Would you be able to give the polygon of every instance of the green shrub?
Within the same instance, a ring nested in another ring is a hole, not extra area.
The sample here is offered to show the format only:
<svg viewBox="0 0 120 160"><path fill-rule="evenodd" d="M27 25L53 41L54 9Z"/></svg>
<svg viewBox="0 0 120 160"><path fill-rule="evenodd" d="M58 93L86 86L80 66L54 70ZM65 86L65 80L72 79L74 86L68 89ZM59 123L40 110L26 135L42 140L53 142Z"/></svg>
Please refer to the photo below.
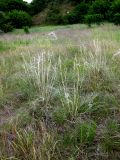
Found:
<svg viewBox="0 0 120 160"><path fill-rule="evenodd" d="M109 152L116 151L114 150L119 151L120 151L120 140L119 135L120 129L119 125L117 121L113 119L114 120L110 120L107 122L106 129L103 134L102 137L102 147L105 151Z"/></svg>
<svg viewBox="0 0 120 160"><path fill-rule="evenodd" d="M90 28L91 26L91 25L95 23L95 24L100 25L100 24L103 20L103 16L100 14L92 14L94 15L90 14L92 15L86 15L85 18L85 22Z"/></svg>
<svg viewBox="0 0 120 160"><path fill-rule="evenodd" d="M24 26L31 26L32 23L31 16L27 13L23 11L14 10L8 13L8 21L11 22L12 25L16 28L22 28Z"/></svg>
<svg viewBox="0 0 120 160"><path fill-rule="evenodd" d="M1 25L4 21L5 20L5 16L3 12L0 12L0 23Z"/></svg>
<svg viewBox="0 0 120 160"><path fill-rule="evenodd" d="M63 18L61 14L59 9L55 8L51 8L48 13L47 15L46 22L49 24L62 24L63 22Z"/></svg>
<svg viewBox="0 0 120 160"><path fill-rule="evenodd" d="M45 9L45 8L47 5L46 4L46 0L33 0L30 5L31 9L31 11L33 15L38 13Z"/></svg>
<svg viewBox="0 0 120 160"><path fill-rule="evenodd" d="M64 23L69 24L73 24L77 23L76 19L76 15L72 12L68 14L69 15L64 16Z"/></svg>
<svg viewBox="0 0 120 160"><path fill-rule="evenodd" d="M0 28L3 32L8 33L6 32L10 32L14 29L12 25L10 24L12 23L4 23L6 24L2 24L2 26Z"/></svg>
<svg viewBox="0 0 120 160"><path fill-rule="evenodd" d="M114 16L113 20L114 24L119 25L120 25L120 13L116 13Z"/></svg>
<svg viewBox="0 0 120 160"><path fill-rule="evenodd" d="M106 0L96 0L94 1L93 1L92 5L91 5L89 10L89 14L93 14L91 15L96 14L100 14L104 17L102 18L106 20L107 19L107 15L110 9L110 2Z"/></svg>
<svg viewBox="0 0 120 160"><path fill-rule="evenodd" d="M118 13L120 13L120 0L114 0L111 5L111 10L113 14Z"/></svg>
<svg viewBox="0 0 120 160"><path fill-rule="evenodd" d="M73 130L70 130L70 128L68 133L67 131L64 135L63 140L64 145L67 146L75 145L79 144L79 146L89 145L93 143L96 133L96 124L93 122L85 122L81 124L77 124Z"/></svg>
<svg viewBox="0 0 120 160"><path fill-rule="evenodd" d="M78 22L81 22L81 24L84 20L84 16L87 14L88 10L88 5L85 3L83 2L81 3L75 7L75 8L73 11L74 16L75 14L76 22L80 23Z"/></svg>
<svg viewBox="0 0 120 160"><path fill-rule="evenodd" d="M66 22L70 24L79 23L83 23L84 21L84 16L87 14L88 10L88 4L81 2L83 3L81 3L74 8L73 11L72 11L63 18L68 21Z"/></svg>
<svg viewBox="0 0 120 160"><path fill-rule="evenodd" d="M7 12L11 11L15 9L19 10L28 11L29 9L29 5L27 5L27 3L25 1L21 0L0 0L0 10L6 12Z"/></svg>
<svg viewBox="0 0 120 160"><path fill-rule="evenodd" d="M56 109L53 114L53 118L56 123L61 125L62 124L66 121L69 113L67 109L65 108L61 108L63 107L59 108L56 108Z"/></svg>
<svg viewBox="0 0 120 160"><path fill-rule="evenodd" d="M29 28L30 27L26 26L24 27L23 28L25 33L28 34L30 33Z"/></svg>
<svg viewBox="0 0 120 160"><path fill-rule="evenodd" d="M1 30L6 33L12 31L13 30L13 26L11 24L8 20L8 18L5 13L1 12L0 13L0 30Z"/></svg>
<svg viewBox="0 0 120 160"><path fill-rule="evenodd" d="M108 20L111 22L112 22L117 25L119 24L119 20L120 8L120 0L113 0L113 2L111 4L110 11L108 16Z"/></svg>
<svg viewBox="0 0 120 160"><path fill-rule="evenodd" d="M77 142L80 142L82 144L91 144L93 141L95 137L96 131L96 124L92 122L93 123L89 123L85 122L82 124L77 126L76 132Z"/></svg>

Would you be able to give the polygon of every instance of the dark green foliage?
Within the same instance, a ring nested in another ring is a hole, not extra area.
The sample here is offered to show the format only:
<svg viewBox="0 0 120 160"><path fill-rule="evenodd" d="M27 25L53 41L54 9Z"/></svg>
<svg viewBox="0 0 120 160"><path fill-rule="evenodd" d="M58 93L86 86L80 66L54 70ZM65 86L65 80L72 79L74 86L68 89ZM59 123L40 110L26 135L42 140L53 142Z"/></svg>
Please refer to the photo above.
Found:
<svg viewBox="0 0 120 160"><path fill-rule="evenodd" d="M100 25L100 24L103 20L103 16L100 14L93 14L89 15L86 15L85 18L85 22L90 28L93 23L94 23L98 25Z"/></svg>
<svg viewBox="0 0 120 160"><path fill-rule="evenodd" d="M13 25L12 27L11 23L6 23L4 24L0 27L3 32L8 33L6 32L11 32L13 29Z"/></svg>
<svg viewBox="0 0 120 160"><path fill-rule="evenodd" d="M119 25L120 23L120 0L114 0L112 3L111 7L110 16L111 20L114 24Z"/></svg>
<svg viewBox="0 0 120 160"><path fill-rule="evenodd" d="M93 141L95 137L96 131L96 124L94 123L84 123L79 125L78 124L76 131L76 135L78 143L79 142L82 144L91 144Z"/></svg>
<svg viewBox="0 0 120 160"><path fill-rule="evenodd" d="M66 108L61 108L63 107L59 108L58 108L54 111L53 116L54 121L58 124L61 125L66 121L69 113L68 112Z"/></svg>
<svg viewBox="0 0 120 160"><path fill-rule="evenodd" d="M14 10L8 13L8 19L15 28L22 28L24 26L31 26L32 22L31 18L29 14L23 11Z"/></svg>
<svg viewBox="0 0 120 160"><path fill-rule="evenodd" d="M11 24L8 20L8 18L5 13L1 12L0 15L0 30L1 30L6 33L12 31L13 30L13 26Z"/></svg>
<svg viewBox="0 0 120 160"><path fill-rule="evenodd" d="M64 17L66 18L68 23L70 24L79 23L83 23L84 21L84 15L86 15L88 11L88 5L87 4L82 2L83 3L81 3L75 7L73 11L72 11Z"/></svg>
<svg viewBox="0 0 120 160"><path fill-rule="evenodd" d="M32 14L36 14L42 11L42 9L43 11L46 6L46 1L44 0L33 0L31 4Z"/></svg>
<svg viewBox="0 0 120 160"><path fill-rule="evenodd" d="M0 10L3 11L7 12L15 9L18 10L28 11L28 7L27 3L22 0L0 0Z"/></svg>
<svg viewBox="0 0 120 160"><path fill-rule="evenodd" d="M1 26L5 19L5 14L2 12L0 12L0 26Z"/></svg>
<svg viewBox="0 0 120 160"><path fill-rule="evenodd" d="M64 22L67 24L73 24L77 23L76 20L76 15L72 12L68 14L69 15L64 16Z"/></svg>
<svg viewBox="0 0 120 160"><path fill-rule="evenodd" d="M63 142L65 146L78 145L84 147L84 145L90 145L94 140L96 133L96 124L93 122L86 122L82 123L77 124L79 123L77 123L75 127L75 128L70 129L69 127L69 133L67 130L66 133L64 135Z"/></svg>
<svg viewBox="0 0 120 160"><path fill-rule="evenodd" d="M78 22L83 22L84 20L84 15L86 15L88 11L88 5L87 4L82 2L83 3L81 3L75 7L74 11L73 9L73 14L75 15L77 23Z"/></svg>
<svg viewBox="0 0 120 160"><path fill-rule="evenodd" d="M23 28L25 33L28 34L30 33L28 26L26 26Z"/></svg>
<svg viewBox="0 0 120 160"><path fill-rule="evenodd" d="M118 13L120 13L120 0L114 0L112 3L111 7L111 11L113 14Z"/></svg>
<svg viewBox="0 0 120 160"><path fill-rule="evenodd" d="M0 29L4 31L5 32L13 31L11 30L14 28L22 28L24 26L28 26L26 25L30 26L32 23L31 18L27 12L29 12L29 8L30 8L27 3L22 0L0 0L0 12L1 10L0 17ZM4 10L4 14L3 12Z"/></svg>
<svg viewBox="0 0 120 160"><path fill-rule="evenodd" d="M112 152L113 150L120 151L120 141L119 134L120 130L118 122L115 120L109 120L106 125L106 131L104 132L102 136L104 137L102 137L103 141L102 144L103 149L107 151L108 152Z"/></svg>
<svg viewBox="0 0 120 160"><path fill-rule="evenodd" d="M101 14L105 20L106 18L107 20L107 15L109 11L110 7L110 3L109 0L95 0L90 7L89 11L91 15L92 14Z"/></svg>
<svg viewBox="0 0 120 160"><path fill-rule="evenodd" d="M47 4L51 4L53 6L48 13L46 20L47 23L52 24L69 24L82 23L86 23L90 26L94 23L99 24L104 21L113 21L114 17L112 16L115 15L117 12L118 14L120 10L119 8L120 0L113 0L115 1L107 0L88 0L84 1L68 0L67 1L63 0L62 1L56 0L55 1L51 0L43 0L44 2L42 3L44 7L40 8L41 4L39 6L39 12L41 11L49 5ZM68 3L70 2L75 6L73 10L65 15L63 16L61 11L58 9L62 2L63 3ZM38 0L34 0L32 4L31 2L31 5L36 4L36 5L42 2L43 1ZM37 5L36 7L38 7ZM57 9L56 7L57 5ZM37 10L36 11L37 13Z"/></svg>
<svg viewBox="0 0 120 160"><path fill-rule="evenodd" d="M47 8L49 9L46 19L46 23L49 24L69 24L82 23L86 23L90 26L94 23L99 24L104 21L108 21L118 25L120 22L119 23L120 5L120 0L34 0L29 4L28 4L22 0L0 0L0 11L4 11L8 16L8 23L12 25L16 28L21 28L24 26L30 26L32 23L30 16L28 14L34 15L37 14ZM71 11L66 13L67 14L62 13L61 6L61 4L67 4L67 3L74 7L75 8ZM2 17L1 19L0 21L2 21ZM7 26L9 25L4 25Z"/></svg>
<svg viewBox="0 0 120 160"><path fill-rule="evenodd" d="M113 21L116 25L120 25L120 13L116 13L114 16Z"/></svg>
<svg viewBox="0 0 120 160"><path fill-rule="evenodd" d="M62 24L63 23L63 19L59 9L57 8L51 8L47 15L46 22L49 24Z"/></svg>

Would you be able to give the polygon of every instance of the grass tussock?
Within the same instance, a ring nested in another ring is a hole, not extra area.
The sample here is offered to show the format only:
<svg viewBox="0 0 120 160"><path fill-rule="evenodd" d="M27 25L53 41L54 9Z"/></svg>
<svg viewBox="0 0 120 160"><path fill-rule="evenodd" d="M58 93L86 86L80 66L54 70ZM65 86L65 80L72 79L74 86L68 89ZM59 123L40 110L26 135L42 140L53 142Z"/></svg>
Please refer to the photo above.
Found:
<svg viewBox="0 0 120 160"><path fill-rule="evenodd" d="M90 29L82 28L79 32L78 25L70 26L64 30L57 30L56 32L58 39L54 41L48 38L47 33L38 38L40 33L32 33L28 35L21 34L13 35L8 35L8 42L12 44L11 49L7 48L7 51L2 49L0 60L0 110L2 114L0 122L0 156L1 160L84 160L101 159L105 160L112 159L119 159L120 146L119 135L120 128L119 123L120 109L119 111L120 101L119 102L120 94L120 85L119 66L120 64L119 55L115 56L113 55L119 50L118 37L114 31L115 26L106 24L102 26ZM19 45L13 42L16 37L20 41ZM21 42L21 38L27 39L30 43ZM105 31L104 36L102 31ZM66 34L65 38L62 37ZM34 42L32 44L32 38Z"/></svg>

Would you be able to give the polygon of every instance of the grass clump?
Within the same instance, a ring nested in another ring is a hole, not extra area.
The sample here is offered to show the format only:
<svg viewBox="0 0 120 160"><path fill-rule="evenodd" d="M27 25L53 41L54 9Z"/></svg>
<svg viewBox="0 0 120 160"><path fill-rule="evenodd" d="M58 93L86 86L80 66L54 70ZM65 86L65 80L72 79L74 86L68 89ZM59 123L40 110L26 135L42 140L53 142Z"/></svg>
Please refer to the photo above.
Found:
<svg viewBox="0 0 120 160"><path fill-rule="evenodd" d="M102 138L102 144L101 142L102 150L105 151L103 152L107 154L108 158L117 159L119 159L119 154L118 154L120 150L120 145L119 134L119 130L120 130L118 122L115 120L108 120L107 124L106 122L106 128L104 133L103 131Z"/></svg>
<svg viewBox="0 0 120 160"><path fill-rule="evenodd" d="M64 143L67 145L76 145L78 144L83 147L87 145L91 145L89 144L93 143L95 137L96 131L96 124L92 122L88 123L89 122L86 122L82 123L76 123L75 128L74 128L69 132L65 134L64 139Z"/></svg>

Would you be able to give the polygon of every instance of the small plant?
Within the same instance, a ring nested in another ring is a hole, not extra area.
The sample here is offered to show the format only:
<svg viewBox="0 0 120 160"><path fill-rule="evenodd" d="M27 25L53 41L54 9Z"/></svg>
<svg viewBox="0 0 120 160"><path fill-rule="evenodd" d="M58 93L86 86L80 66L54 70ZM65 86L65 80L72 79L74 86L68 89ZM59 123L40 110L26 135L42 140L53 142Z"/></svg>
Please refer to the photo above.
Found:
<svg viewBox="0 0 120 160"><path fill-rule="evenodd" d="M58 108L58 110L57 108L53 114L53 118L56 123L61 125L66 121L68 116L68 112L67 109L63 108Z"/></svg>
<svg viewBox="0 0 120 160"><path fill-rule="evenodd" d="M111 152L114 150L116 150L120 151L120 145L119 132L120 130L118 122L114 120L109 120L111 121L108 121L107 125L106 130L103 134L102 139L102 146L104 149L106 151L110 153Z"/></svg>
<svg viewBox="0 0 120 160"><path fill-rule="evenodd" d="M64 134L63 143L66 147L69 146L74 146L78 145L82 147L87 146L89 146L94 140L96 133L96 124L93 122L87 123L89 122L85 122L78 124L77 122L74 127L75 128L70 129L69 127L68 129Z"/></svg>
<svg viewBox="0 0 120 160"><path fill-rule="evenodd" d="M77 125L76 130L76 134L77 142L79 142L81 144L88 144L88 145L92 143L95 137L96 131L96 124L92 122L90 123L85 122L82 124Z"/></svg>
<svg viewBox="0 0 120 160"><path fill-rule="evenodd" d="M24 27L23 28L25 33L28 34L30 33L29 28L30 27L26 26Z"/></svg>

